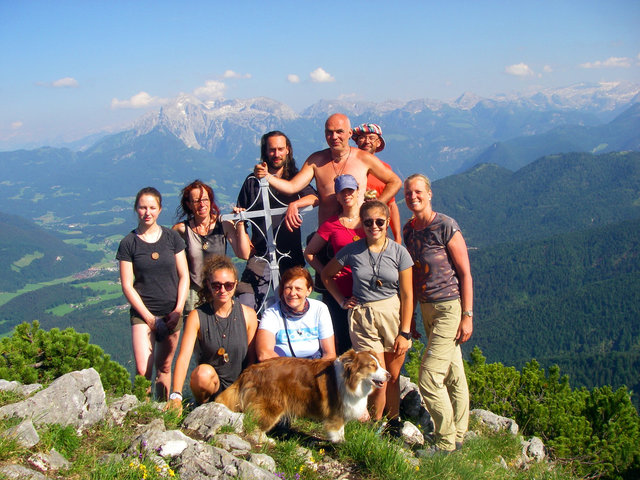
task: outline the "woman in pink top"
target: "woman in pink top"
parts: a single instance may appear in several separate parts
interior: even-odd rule
[[[337,216],[332,217],[322,224],[307,245],[304,254],[306,260],[320,275],[325,265],[317,258],[329,243],[332,248],[333,252],[337,252],[346,245],[365,236],[359,218],[358,183],[352,175],[345,174],[336,177],[334,183],[337,200],[341,207],[341,213]],[[348,310],[343,309],[327,291],[322,296],[323,301],[328,307],[332,318],[336,343],[336,350],[338,355],[351,348],[347,317]],[[334,278],[344,298],[352,298],[352,279],[350,267],[344,267]]]

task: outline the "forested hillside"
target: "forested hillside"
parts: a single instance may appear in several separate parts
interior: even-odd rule
[[[0,279],[0,291],[14,291],[18,290],[27,284],[50,280],[74,274],[84,270],[101,258],[103,254],[88,251],[82,248],[64,243],[60,237],[38,226],[26,219],[0,212]]]
[[[597,155],[582,153],[546,156],[515,172],[493,165],[480,165],[463,174],[452,176],[433,183],[433,203],[436,210],[447,214],[458,220],[469,246],[476,247],[508,242],[526,241],[545,238],[565,232],[576,231],[640,217],[640,152],[628,152]]]
[[[617,387],[624,383],[640,395],[640,321],[640,218],[606,226],[561,235],[537,241],[480,248],[471,252],[475,297],[475,331],[470,344],[479,346],[489,360],[520,367],[533,358],[548,366],[558,362],[563,372],[571,374],[572,384],[591,386],[607,384]]]

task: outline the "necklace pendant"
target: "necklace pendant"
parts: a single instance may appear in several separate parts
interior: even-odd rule
[[[158,260],[160,256],[158,252],[155,251],[151,253],[151,258],[154,260]]]
[[[226,349],[225,351],[224,347],[220,347],[217,351],[217,354],[220,356],[222,356],[226,354]]]
[[[224,363],[228,363],[229,361],[229,356],[226,352],[223,356],[223,359]]]
[[[381,280],[379,279],[376,280],[376,284],[378,287],[382,287],[383,284]]]
[[[209,247],[209,244],[206,240],[202,245],[202,249],[205,251],[207,251]]]
[[[223,334],[222,337],[223,339],[226,338],[226,334]]]
[[[360,236],[356,234],[357,235],[354,235],[352,239],[354,242],[360,240],[361,237]]]

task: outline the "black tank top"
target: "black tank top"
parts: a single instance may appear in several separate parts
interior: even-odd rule
[[[219,394],[236,380],[245,366],[248,349],[248,342],[245,319],[241,304],[236,300],[228,317],[224,318],[215,315],[211,304],[207,303],[197,308],[200,324],[200,337],[197,343],[198,354],[197,352],[198,364],[209,364],[215,369],[220,381]],[[219,348],[223,348],[228,357],[228,362],[224,362],[224,356],[218,354]]]

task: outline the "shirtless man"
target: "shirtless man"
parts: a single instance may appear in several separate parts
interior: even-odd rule
[[[286,194],[293,194],[298,192],[308,185],[315,178],[319,198],[318,221],[319,225],[331,217],[339,213],[339,205],[336,198],[334,188],[334,178],[343,174],[351,174],[362,187],[358,191],[361,204],[364,197],[367,175],[370,173],[386,184],[378,199],[386,203],[396,194],[403,184],[397,175],[383,165],[379,159],[370,153],[350,146],[349,141],[352,135],[352,131],[349,120],[345,115],[337,113],[330,116],[325,123],[325,138],[330,148],[316,152],[309,156],[297,174],[291,180],[285,180],[274,175],[268,174],[267,165],[263,163],[256,166],[254,170],[255,176],[259,178],[267,176],[270,186]]]

